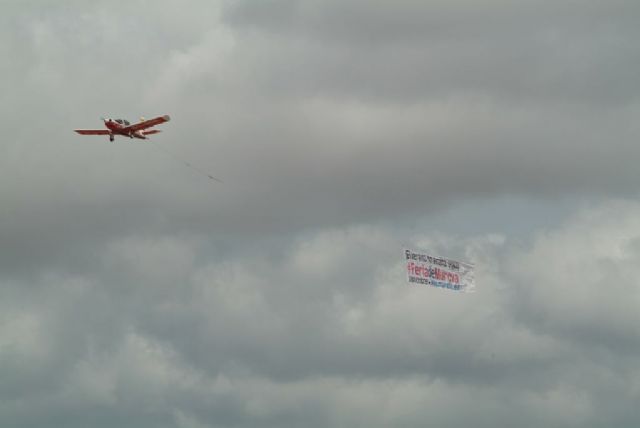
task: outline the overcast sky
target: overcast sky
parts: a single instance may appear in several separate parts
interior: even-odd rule
[[[640,197],[640,124],[640,25],[638,1],[304,0],[82,1],[0,0],[0,422],[1,427],[207,428],[248,427],[640,427]],[[406,284],[402,247],[476,263],[477,292],[464,294]],[[73,128],[101,128],[100,117],[136,119],[166,114],[172,119],[152,141],[74,135]]]

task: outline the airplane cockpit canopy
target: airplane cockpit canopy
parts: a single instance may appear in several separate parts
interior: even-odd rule
[[[130,122],[126,120],[120,119],[115,119],[116,123],[127,126],[131,125],[130,124]]]

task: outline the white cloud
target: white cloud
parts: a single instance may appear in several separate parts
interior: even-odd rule
[[[640,222],[638,218],[640,208],[636,202],[621,202],[612,203],[586,212],[563,230],[542,235],[536,241],[531,251],[514,255],[508,263],[509,277],[514,286],[515,303],[522,317],[536,320],[536,324],[549,334],[558,334],[570,340],[587,340],[604,347],[611,347],[616,352],[636,350],[640,344],[637,334],[636,327],[640,321],[637,308],[640,303]]]

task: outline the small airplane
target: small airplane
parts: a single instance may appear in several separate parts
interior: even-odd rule
[[[170,117],[167,115],[166,115],[147,120],[142,117],[140,122],[133,124],[126,120],[122,119],[103,119],[106,129],[92,130],[76,129],[75,132],[82,135],[108,135],[111,142],[115,140],[115,135],[119,135],[129,137],[129,138],[146,139],[148,135],[155,134],[161,132],[160,130],[146,130],[149,128],[169,121]]]

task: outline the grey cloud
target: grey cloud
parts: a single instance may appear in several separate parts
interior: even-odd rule
[[[520,102],[537,98],[550,99],[600,102],[604,99],[633,101],[638,95],[632,89],[632,70],[637,68],[637,54],[631,46],[638,33],[631,17],[639,11],[633,2],[613,2],[604,8],[597,2],[582,3],[579,9],[569,2],[520,2],[516,5],[508,2],[421,2],[405,1],[392,3],[351,1],[343,2],[276,1],[257,6],[250,2],[228,3],[227,21],[241,29],[250,28],[259,39],[276,34],[278,42],[276,50],[293,54],[279,56],[280,75],[291,75],[286,69],[304,70],[307,84],[321,84],[324,93],[333,89],[336,96],[359,95],[366,98],[379,96],[383,100],[442,96],[452,91],[489,93],[493,96],[515,98]],[[288,79],[282,78],[278,91],[290,90]],[[271,49],[263,51],[274,55]]]
[[[324,231],[286,245],[279,258],[250,251],[221,263],[194,258],[201,243],[177,238],[156,240],[129,238],[114,243],[103,251],[104,271],[96,270],[87,279],[49,278],[26,296],[14,287],[3,287],[3,301],[15,321],[4,324],[2,353],[6,375],[14,371],[11,354],[26,362],[34,377],[30,387],[23,373],[2,386],[7,394],[17,394],[32,405],[30,418],[14,401],[4,403],[6,421],[21,421],[17,426],[37,426],[48,415],[73,427],[93,418],[104,424],[179,426],[187,423],[203,426],[293,426],[306,419],[311,427],[360,421],[379,426],[401,423],[416,427],[426,420],[453,427],[468,419],[450,407],[434,405],[453,393],[457,404],[484,416],[481,426],[507,421],[523,421],[523,426],[597,426],[600,421],[633,422],[634,360],[620,349],[638,347],[633,335],[618,336],[619,345],[602,354],[606,341],[581,339],[575,323],[593,331],[625,332],[623,325],[634,325],[633,311],[617,310],[599,318],[600,304],[624,310],[618,294],[600,295],[586,276],[573,284],[575,294],[564,297],[558,284],[544,278],[531,281],[532,274],[565,279],[577,270],[589,273],[594,261],[609,253],[625,265],[635,253],[630,243],[639,230],[634,219],[635,203],[611,206],[543,236],[529,248],[515,251],[499,236],[460,241],[426,236],[412,244],[441,253],[458,254],[478,263],[479,291],[471,296],[407,286],[403,278],[400,247],[391,232],[372,227]],[[570,255],[571,264],[552,263],[546,272],[537,267],[549,263],[548,253]],[[628,212],[621,222],[603,223],[600,218],[623,207]],[[620,270],[617,265],[597,263],[605,278]],[[588,238],[607,244],[599,247],[582,244]],[[582,314],[576,318],[575,304],[581,303]],[[375,411],[384,404],[386,412]]]
[[[331,28],[299,38],[279,35],[259,21],[254,34],[243,30],[252,6],[247,3],[234,12],[220,13],[214,4],[198,11],[161,5],[138,19],[92,3],[72,9],[52,7],[33,17],[25,13],[11,26],[9,75],[26,77],[22,84],[7,91],[11,138],[6,139],[2,195],[10,208],[4,233],[17,233],[24,218],[36,240],[23,240],[23,235],[6,237],[17,248],[27,245],[23,254],[43,252],[43,260],[79,224],[91,247],[99,233],[165,233],[176,226],[196,235],[212,229],[234,237],[285,233],[295,230],[357,223],[433,211],[469,197],[510,195],[561,197],[567,194],[629,194],[635,191],[636,128],[632,124],[636,94],[619,72],[632,76],[637,62],[629,48],[635,29],[624,17],[634,13],[631,4],[614,4],[605,16],[621,25],[583,28],[579,16],[587,22],[600,12],[592,6],[580,9],[577,18],[565,22],[572,9],[541,6],[559,32],[567,32],[578,43],[567,48],[535,25],[526,26],[527,10],[496,4],[485,8],[434,4],[403,3],[393,8],[379,3],[358,14],[359,3],[338,4],[282,3],[277,16],[290,14],[303,30],[308,20],[344,15],[354,32],[370,20],[372,26],[400,31],[406,27],[381,25],[397,14],[427,24],[438,16],[474,21],[477,32],[452,41],[418,33],[413,40],[359,48],[358,41],[345,36],[339,43],[324,42]],[[146,149],[104,145],[100,139],[79,139],[70,129],[98,125],[97,116],[120,114],[133,117],[168,112],[174,117],[157,142],[225,180],[225,186],[210,187],[179,163]],[[525,30],[507,38],[482,17],[498,10]],[[28,110],[29,126],[21,125]]]
[[[0,18],[0,64],[3,130],[0,146],[0,419],[2,426],[149,426],[195,428],[218,426],[437,426],[515,426],[635,426],[638,394],[635,271],[638,226],[636,202],[608,204],[554,226],[581,202],[637,195],[637,125],[637,5],[630,2],[519,2],[309,2],[197,2],[187,5],[139,0],[131,2],[9,2]],[[408,287],[403,281],[400,248],[406,244],[478,262],[480,291],[469,296]],[[177,158],[143,144],[78,137],[73,128],[100,126],[99,115],[135,118],[166,113],[173,119],[154,140]],[[225,180],[222,186],[185,167],[183,159]],[[511,208],[513,200],[525,201],[522,209]]]

